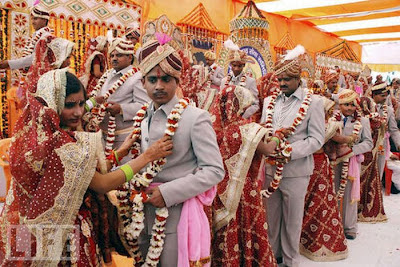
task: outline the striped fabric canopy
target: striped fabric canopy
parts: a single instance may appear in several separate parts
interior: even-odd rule
[[[359,42],[363,46],[363,50],[362,63],[388,64],[395,64],[400,66],[400,24],[400,2],[397,0],[329,0],[320,1],[306,0],[301,1],[297,0],[279,0],[273,1],[257,0],[257,7],[267,12],[276,13],[296,20],[309,22],[324,31],[333,33],[346,40]],[[395,70],[398,67],[393,66]]]

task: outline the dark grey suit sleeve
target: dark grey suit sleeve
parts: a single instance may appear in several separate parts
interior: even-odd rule
[[[216,136],[212,126],[209,114],[206,112],[202,112],[194,123],[191,130],[191,141],[194,153],[197,159],[198,169],[196,173],[184,176],[163,184],[159,186],[161,192],[167,207],[181,203],[206,191],[221,181],[225,175],[222,159],[216,139]]]

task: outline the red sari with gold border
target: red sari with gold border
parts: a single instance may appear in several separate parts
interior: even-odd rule
[[[6,199],[6,204],[0,217],[0,266],[32,266],[55,265],[65,262],[69,264],[75,263],[79,266],[100,265],[99,251],[95,239],[90,211],[82,203],[103,151],[101,133],[72,132],[64,130],[59,126],[60,120],[57,111],[62,110],[64,104],[66,79],[65,70],[49,71],[43,75],[43,82],[38,84],[38,88],[35,95],[28,94],[28,103],[16,125],[10,149],[10,166],[12,175],[11,186]],[[70,250],[66,250],[68,243]]]
[[[276,266],[276,262],[268,240],[266,216],[265,209],[263,205],[258,182],[258,173],[262,159],[261,155],[256,154],[257,145],[262,140],[266,133],[266,129],[255,123],[251,123],[240,116],[246,107],[250,106],[252,100],[251,91],[239,86],[228,86],[221,91],[212,110],[212,116],[215,120],[213,126],[217,135],[217,139],[223,159],[226,173],[223,181],[218,184],[216,197],[212,206],[213,210],[213,222],[214,234],[212,244],[212,266]]]
[[[383,123],[381,116],[373,116],[370,111],[373,111],[372,106],[372,101],[370,98],[362,97],[360,105],[364,112],[364,115],[370,116],[371,133],[373,138],[374,146],[371,152],[364,153],[365,158],[361,165],[360,188],[361,192],[360,197],[360,201],[358,205],[358,221],[361,222],[374,223],[387,221],[387,218],[384,209],[382,193],[382,185],[380,179],[378,164],[378,156],[384,153],[383,146],[384,136],[386,129],[386,123]]]

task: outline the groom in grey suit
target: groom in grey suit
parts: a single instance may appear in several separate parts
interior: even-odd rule
[[[107,113],[104,119],[99,125],[103,132],[104,140],[106,140],[108,129],[108,124],[110,115],[115,116],[116,128],[113,148],[117,148],[122,144],[126,137],[132,130],[133,118],[142,105],[150,100],[141,82],[141,74],[138,70],[134,75],[129,77],[123,84],[119,86],[116,90],[108,99]],[[97,102],[102,102],[103,97],[114,84],[118,82],[121,76],[122,76],[133,68],[131,64],[134,57],[134,45],[130,42],[117,38],[109,45],[109,52],[111,61],[113,68],[109,74],[98,95],[96,98]],[[127,157],[123,159],[122,163],[125,163],[129,158]]]
[[[312,96],[312,100],[305,117],[294,133],[288,139],[292,149],[290,161],[284,166],[283,173],[283,177],[277,190],[269,198],[264,200],[267,212],[268,224],[268,237],[271,243],[277,261],[282,261],[287,266],[298,266],[299,246],[302,223],[304,208],[304,201],[310,177],[314,170],[313,153],[322,147],[324,140],[325,129],[324,120],[324,111],[322,98],[316,96]],[[290,127],[297,115],[306,95],[305,90],[301,88],[301,82],[300,78],[301,70],[297,57],[293,59],[278,61],[275,68],[279,83],[281,92],[276,101],[273,118],[273,128],[274,132],[279,129]],[[268,188],[275,172],[275,167],[271,165],[267,165],[266,170],[266,176],[264,188]],[[272,97],[268,97],[264,101],[261,123],[266,122],[266,110]]]
[[[222,160],[209,114],[205,111],[189,105],[183,112],[176,131],[173,137],[173,154],[167,157],[167,163],[154,179],[154,183],[162,183],[146,192],[151,195],[145,206],[145,228],[139,239],[139,244],[143,257],[147,254],[156,207],[168,207],[169,216],[166,225],[166,237],[160,261],[161,266],[178,266],[178,249],[177,226],[180,219],[183,202],[196,196],[206,191],[221,181],[224,176],[224,170]],[[180,72],[182,64],[177,53],[174,49],[167,44],[162,44],[155,40],[144,45],[139,55],[140,66],[143,76],[143,85],[152,101],[149,106],[141,126],[142,135],[140,148],[144,151],[150,145],[164,135],[168,116],[179,100],[174,96],[179,83]]]

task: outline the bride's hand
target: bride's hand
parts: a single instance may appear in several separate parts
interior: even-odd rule
[[[151,145],[144,153],[144,154],[149,161],[153,161],[167,156],[171,154],[172,154],[173,143],[171,138],[167,136],[165,136],[160,139]]]
[[[117,151],[118,155],[123,157],[127,155],[128,155],[129,152],[132,146],[137,139],[136,135],[135,137],[132,131],[125,139],[123,143],[118,149]]]

